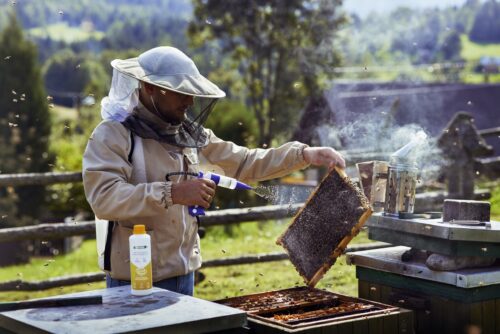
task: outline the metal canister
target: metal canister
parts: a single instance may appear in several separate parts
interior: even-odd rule
[[[386,215],[398,216],[400,212],[409,213],[413,213],[414,209],[416,186],[419,171],[414,161],[405,159],[399,159],[392,157],[390,163],[388,170],[388,175],[386,189],[384,211]]]

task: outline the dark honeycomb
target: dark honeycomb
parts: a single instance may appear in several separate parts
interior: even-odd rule
[[[291,261],[308,285],[314,286],[321,277],[317,278],[312,282],[316,275],[322,276],[335,262],[338,254],[334,256],[334,252],[338,247],[345,248],[348,242],[358,233],[361,226],[371,213],[369,202],[362,192],[343,172],[334,169],[321,183],[315,192],[313,192],[305,205],[297,214],[288,228],[278,240],[277,243],[282,245],[288,253]]]

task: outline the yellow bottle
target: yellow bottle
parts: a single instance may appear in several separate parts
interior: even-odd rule
[[[133,234],[129,237],[130,258],[131,280],[131,291],[132,295],[147,295],[153,292],[152,283],[151,245],[151,241],[150,237],[146,232],[144,225],[134,225]]]

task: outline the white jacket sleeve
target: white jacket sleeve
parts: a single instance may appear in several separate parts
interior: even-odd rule
[[[131,146],[129,131],[120,123],[111,121],[105,121],[98,125],[89,139],[83,158],[83,183],[86,197],[96,216],[101,219],[112,220],[125,220],[138,217],[146,217],[164,214],[169,206],[172,205],[171,194],[171,182],[159,182],[143,183],[134,185],[128,182],[132,174],[132,166],[128,159]]]
[[[209,162],[222,168],[227,176],[233,177],[244,182],[250,182],[267,180],[284,176],[296,170],[302,169],[310,165],[304,160],[303,151],[308,145],[298,142],[288,142],[276,148],[264,149],[249,149],[245,147],[239,146],[231,142],[219,139],[211,130],[207,130],[210,138],[209,143],[201,152]]]

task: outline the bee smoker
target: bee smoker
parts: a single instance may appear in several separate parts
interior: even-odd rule
[[[370,203],[374,212],[380,212],[384,210],[387,179],[389,163],[385,161],[369,161],[356,164],[360,178],[360,182],[364,192]]]
[[[384,215],[395,216],[399,216],[399,213],[413,213],[415,201],[416,186],[419,172],[415,157],[418,149],[426,141],[427,136],[422,130],[415,134],[411,141],[391,155],[388,171],[384,211]]]
[[[396,156],[392,156],[389,164],[385,197],[384,214],[392,216],[398,216],[400,212],[409,213],[413,213],[414,209],[416,186],[419,171],[414,160],[400,158]]]

